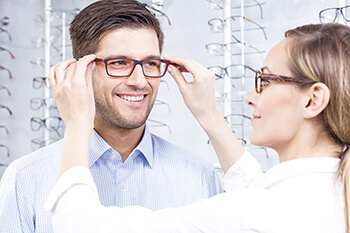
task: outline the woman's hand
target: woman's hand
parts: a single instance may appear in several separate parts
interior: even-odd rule
[[[66,128],[64,146],[61,161],[59,176],[69,169],[75,166],[89,166],[89,138],[92,131],[95,113],[95,108],[94,95],[92,85],[92,73],[95,65],[94,60],[96,55],[88,55],[78,60],[73,59],[67,60],[51,68],[48,77],[54,97],[62,118],[66,124]]]
[[[78,60],[72,59],[64,61],[56,65],[51,68],[48,77],[51,88],[57,105],[61,116],[66,125],[67,130],[72,128],[81,130],[89,135],[93,129],[93,124],[95,113],[95,107],[92,83],[92,74],[95,64],[93,61],[95,59],[95,55],[88,55]]]
[[[214,85],[215,81],[215,77],[213,73],[191,58],[185,58],[168,56],[164,58],[170,60],[171,63],[169,73],[172,75],[176,82],[184,99],[185,103],[205,131],[209,137],[218,157],[224,172],[226,172],[240,157],[245,150],[227,125],[223,117],[216,108],[215,97],[215,89]],[[181,73],[186,72],[192,73],[193,81],[187,82]]]
[[[214,73],[203,67],[200,63],[190,58],[169,56],[164,58],[170,60],[169,72],[173,77],[177,84],[183,97],[185,103],[192,113],[200,123],[210,114],[217,113],[216,105],[215,100],[215,78]],[[193,77],[193,81],[187,82],[181,72],[187,72],[191,73]]]

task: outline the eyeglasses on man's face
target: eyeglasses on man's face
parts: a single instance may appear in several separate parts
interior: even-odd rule
[[[256,93],[260,93],[263,91],[264,87],[268,85],[270,80],[282,82],[292,82],[301,83],[305,83],[307,82],[300,79],[286,76],[271,74],[262,73],[261,71],[254,71],[256,72],[255,79],[255,87]],[[315,82],[310,81],[309,83],[311,84]]]
[[[330,23],[335,22],[339,19],[339,15],[341,15],[344,19],[346,22],[350,22],[350,5],[346,6],[338,8],[327,8],[319,12],[319,19],[321,23]]]
[[[137,60],[125,58],[116,58],[104,59],[96,58],[94,62],[102,62],[105,64],[106,72],[110,77],[121,78],[130,76],[138,63],[141,67],[144,76],[148,78],[160,78],[164,76],[168,68],[170,61],[163,59],[159,59],[155,58],[142,60]]]

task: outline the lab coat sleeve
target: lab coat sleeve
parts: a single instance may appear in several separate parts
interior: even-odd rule
[[[234,191],[235,190],[249,187],[263,174],[260,163],[251,155],[249,151],[245,150],[243,154],[233,165],[226,173],[224,176],[223,185],[226,192]]]
[[[243,216],[247,215],[243,213],[245,202],[241,200],[245,196],[238,193],[233,198],[225,194],[220,194],[212,198],[203,200],[199,202],[180,208],[173,209],[169,208],[157,211],[153,211],[140,206],[132,206],[120,208],[114,206],[108,207],[102,206],[99,201],[97,190],[90,172],[87,168],[81,167],[74,167],[63,174],[50,194],[45,205],[46,210],[51,211],[53,220],[53,226],[56,233],[81,233],[114,232],[133,233],[137,232],[148,233],[180,233],[189,232],[193,233],[200,232],[218,232],[222,233],[235,232],[240,232],[243,228]],[[232,201],[236,202],[236,210],[227,212],[228,206]]]

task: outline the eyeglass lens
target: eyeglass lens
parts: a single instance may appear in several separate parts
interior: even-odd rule
[[[261,93],[262,89],[262,85],[261,81],[260,72],[257,71],[255,77],[255,87],[256,93]]]
[[[146,77],[160,77],[164,75],[167,69],[168,63],[165,61],[158,59],[152,59],[140,61],[137,61],[129,59],[111,59],[106,62],[107,71],[108,75],[116,77],[125,77],[130,76],[134,69],[137,64],[141,64],[143,72]]]

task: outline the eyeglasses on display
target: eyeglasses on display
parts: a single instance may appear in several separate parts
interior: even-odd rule
[[[160,100],[156,100],[154,104],[155,105],[166,105],[168,109],[169,113],[171,113],[171,110],[169,104],[165,102]]]
[[[213,55],[219,56],[223,55],[225,50],[229,51],[233,57],[234,56],[241,55],[242,53],[240,47],[241,46],[237,46],[238,42],[232,42],[224,44],[220,43],[210,43],[206,45],[206,48],[209,53]],[[244,53],[245,54],[247,55],[252,54],[261,54],[265,52],[263,51],[261,51],[253,47],[250,46],[246,47],[251,49],[251,50]]]
[[[0,47],[0,51],[4,51],[8,53],[11,57],[13,59],[15,59],[15,57],[11,51],[3,47]]]
[[[246,8],[254,7],[258,6],[260,11],[260,18],[263,19],[263,12],[262,5],[266,4],[264,3],[266,2],[259,2],[255,0],[252,0],[253,3],[250,4],[250,3],[245,4],[243,7]],[[232,9],[239,9],[242,7],[240,6],[233,6]]]
[[[171,135],[171,133],[172,133],[170,128],[169,125],[166,124],[162,122],[150,119],[147,119],[147,126],[152,127],[166,127]]]
[[[38,149],[51,144],[59,140],[60,139],[53,139],[51,138],[47,140],[36,139],[32,139],[31,142],[32,150],[34,151]]]
[[[336,22],[338,19],[339,21],[339,15],[341,15],[346,22],[350,22],[350,5],[347,5],[347,6],[336,8],[327,8],[319,12],[319,19],[321,23],[329,23]]]
[[[48,109],[57,109],[57,106],[54,98],[53,97],[45,98],[45,99],[37,97],[38,98],[32,98],[30,101],[30,106],[32,110],[37,110],[41,108],[42,107],[46,107]]]
[[[41,77],[37,76],[39,77],[34,77],[33,80],[33,87],[34,89],[38,89],[44,86],[49,87],[49,85],[47,77]]]
[[[0,109],[6,109],[11,116],[13,114],[9,107],[8,107],[4,105],[0,104]]]
[[[3,66],[0,65],[0,70],[4,70],[8,72],[10,80],[11,78],[12,80],[12,75],[11,71],[7,68]]]
[[[166,18],[169,25],[170,27],[171,25],[171,23],[169,17],[163,12],[159,10],[161,9],[158,9],[154,6],[149,5],[149,4],[144,3],[144,6],[160,14]]]
[[[216,10],[222,10],[224,5],[224,0],[206,0],[209,2],[210,6],[211,9]],[[245,8],[258,6],[260,9],[260,17],[263,18],[262,5],[266,4],[263,2],[261,3],[255,0],[252,0],[252,3],[249,3],[249,2],[243,6]],[[232,6],[232,9],[237,9],[241,8],[241,6]]]
[[[61,137],[61,135],[58,131],[59,128],[63,126],[63,122],[62,118],[54,116],[50,116],[52,117],[49,117],[42,119],[38,117],[32,117],[31,120],[31,128],[33,131],[37,131],[41,128],[43,127],[49,131],[53,131],[56,132],[59,137]]]
[[[8,157],[10,157],[10,151],[8,147],[8,146],[1,144],[0,143],[0,148],[4,148],[6,151],[7,158]]]
[[[138,64],[141,66],[144,76],[150,78],[160,78],[164,76],[168,68],[170,61],[163,59],[159,59],[155,58],[153,59],[137,60],[125,58],[116,58],[104,59],[96,58],[94,62],[101,62],[105,63],[106,73],[111,77],[121,78],[130,76]]]
[[[5,90],[7,92],[8,96],[11,96],[11,92],[10,91],[7,87],[0,84],[0,91],[3,90]]]
[[[215,18],[209,20],[208,23],[211,27],[211,29],[215,32],[222,32],[224,29],[226,25],[226,21],[229,20],[233,20],[242,19],[257,26],[259,28],[249,28],[244,30],[258,30],[260,29],[263,33],[265,40],[267,40],[267,38],[265,30],[261,25],[250,19],[244,16],[241,16],[237,15],[239,16],[232,16],[228,18],[225,19]]]
[[[4,129],[7,135],[8,133],[9,135],[9,131],[8,128],[4,125],[0,125],[0,129]]]
[[[232,64],[232,65],[226,67],[216,66],[212,66],[207,68],[214,73],[216,77],[216,79],[220,79],[224,78],[225,75],[231,79],[239,79],[243,77],[246,77],[246,70],[253,72],[253,74],[255,74],[255,70],[249,66],[247,65],[236,64]]]

